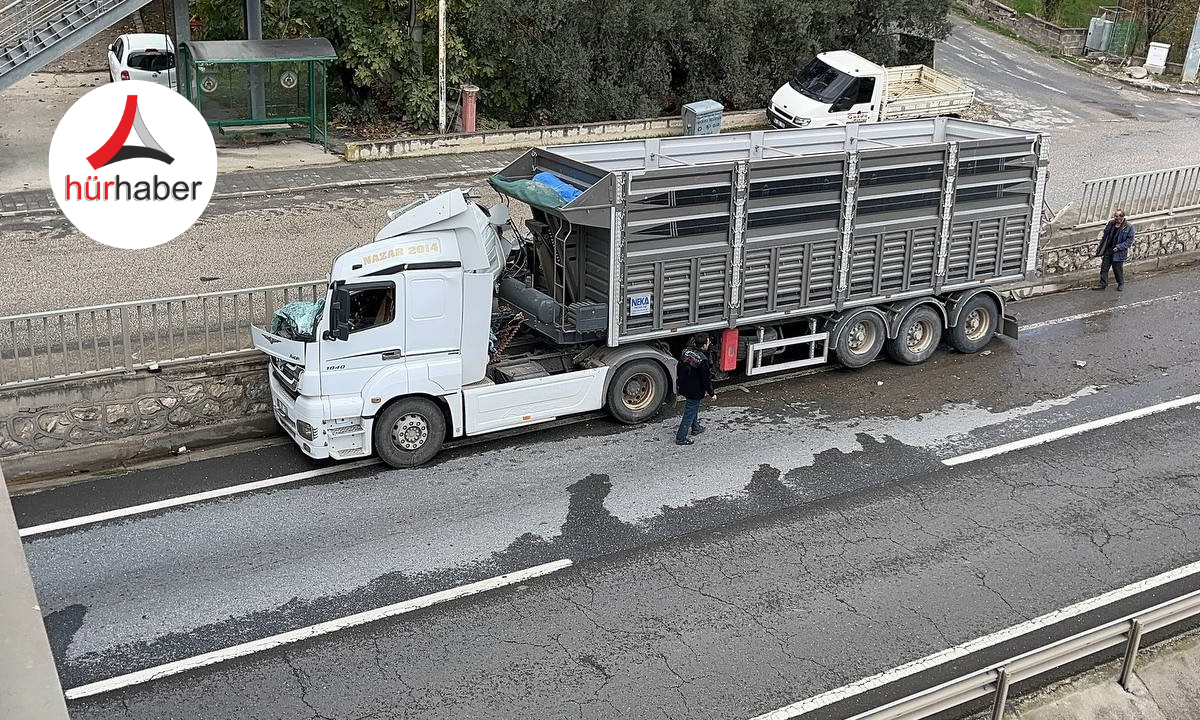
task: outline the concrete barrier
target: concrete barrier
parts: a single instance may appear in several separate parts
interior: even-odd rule
[[[414,156],[461,153],[523,148],[553,145],[682,135],[683,130],[682,119],[677,117],[657,118],[550,126],[432,136],[401,137],[384,140],[346,143],[345,158],[351,162]],[[767,125],[765,110],[755,110],[725,113],[722,127],[724,131],[756,129]]]

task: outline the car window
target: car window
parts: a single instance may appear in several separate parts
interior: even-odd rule
[[[395,306],[394,287],[375,287],[350,291],[350,300],[347,318],[352,332],[359,331],[389,323],[394,319]]]
[[[117,61],[120,62],[122,61],[124,48],[123,40],[118,39],[115,45],[114,51]]]
[[[858,83],[856,104],[863,104],[871,102],[875,86],[875,79],[870,77],[860,77]]]
[[[127,64],[130,68],[146,71],[161,71],[173,68],[175,67],[175,58],[172,53],[148,52],[134,52],[130,54]]]

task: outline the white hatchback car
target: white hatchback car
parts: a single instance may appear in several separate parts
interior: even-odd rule
[[[109,47],[108,58],[110,74],[110,81],[127,80],[139,80],[153,82],[167,87],[173,90],[177,88],[178,76],[174,46],[169,36],[162,34],[138,33],[122,35]]]

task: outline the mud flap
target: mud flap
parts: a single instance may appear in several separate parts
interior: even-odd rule
[[[1018,339],[1018,334],[1019,328],[1017,320],[1015,316],[1008,315],[1004,315],[1001,334],[1014,340]]]

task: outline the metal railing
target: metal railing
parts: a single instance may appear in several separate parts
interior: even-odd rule
[[[1168,214],[1185,210],[1200,208],[1200,165],[1084,181],[1080,203],[1078,226],[1083,226],[1106,223],[1115,209],[1123,209],[1129,218]]]
[[[253,288],[0,317],[0,387],[12,387],[147,368],[183,361],[219,358],[253,350],[249,328],[253,324],[269,327],[272,315],[279,306],[297,300],[313,300],[324,296],[326,285],[322,280],[303,283]]]
[[[1116,681],[1127,690],[1143,636],[1170,627],[1200,614],[1200,589],[1155,606],[1104,624],[1037,649],[1005,660],[877,708],[853,716],[850,720],[919,720],[991,697],[991,720],[1002,720],[1005,716],[1009,688],[1017,683],[1035,678],[1106,651],[1124,646],[1124,659]]]
[[[0,0],[0,40],[0,50],[10,48],[31,39],[57,22],[68,18],[75,13],[91,18],[97,17],[121,4],[125,0],[13,0],[5,3]]]

